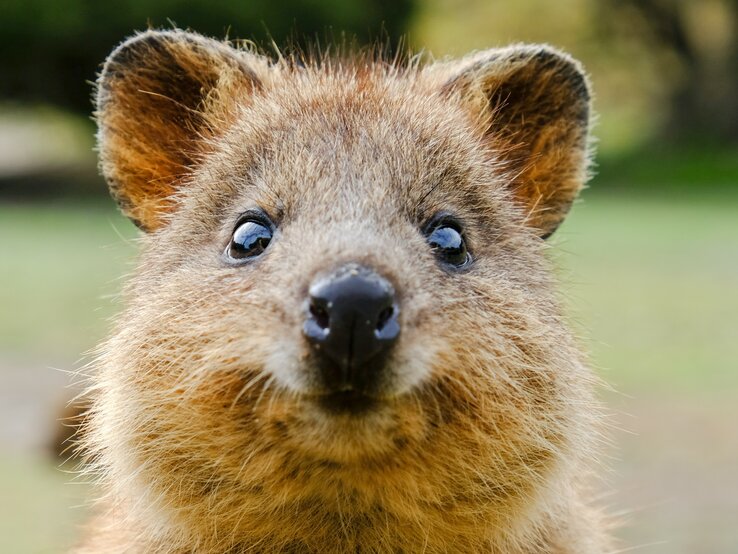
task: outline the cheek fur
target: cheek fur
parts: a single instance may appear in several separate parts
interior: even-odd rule
[[[438,353],[446,347],[445,341],[440,337],[433,338],[421,329],[405,329],[403,335],[394,354],[391,358],[388,365],[391,373],[392,387],[393,392],[399,395],[406,394],[418,387],[429,378]]]
[[[265,360],[264,369],[278,381],[282,386],[295,393],[304,393],[309,391],[312,383],[310,375],[306,368],[304,362],[308,356],[303,338],[299,332],[286,329],[284,333],[275,334]]]

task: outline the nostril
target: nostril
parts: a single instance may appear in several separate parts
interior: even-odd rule
[[[394,313],[394,306],[390,305],[380,312],[379,316],[377,321],[376,330],[381,332]]]
[[[321,302],[316,299],[313,299],[309,306],[309,310],[311,315],[317,324],[320,328],[325,330],[329,328],[330,322],[330,318],[327,307]]]
[[[381,381],[382,368],[400,332],[399,314],[401,310],[391,283],[373,270],[352,264],[348,264],[329,275],[318,278],[310,285],[307,294],[302,331],[310,347],[310,362],[315,364],[325,385],[330,389],[345,390],[347,386],[363,390],[376,385]]]

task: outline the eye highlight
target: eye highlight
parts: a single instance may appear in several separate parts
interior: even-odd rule
[[[272,224],[263,214],[257,213],[252,213],[243,217],[238,224],[226,249],[225,254],[229,260],[237,262],[255,258],[262,254],[271,242],[274,233]]]
[[[457,268],[465,267],[472,260],[467,248],[466,243],[461,226],[458,221],[449,216],[439,216],[428,227],[426,234],[427,241],[438,259],[444,263]]]

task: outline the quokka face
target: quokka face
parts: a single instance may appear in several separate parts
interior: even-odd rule
[[[126,291],[127,307],[113,336],[102,348],[88,443],[113,497],[136,524],[169,541],[241,544],[317,549],[339,536],[343,544],[381,545],[412,551],[421,544],[478,546],[520,532],[555,500],[588,445],[592,417],[589,374],[560,318],[543,253],[543,240],[561,221],[586,178],[589,96],[586,81],[577,63],[548,47],[522,46],[482,52],[455,62],[398,66],[368,60],[316,60],[306,66],[277,62],[187,32],[146,32],[121,45],[109,58],[99,81],[97,112],[102,169],[124,212],[144,230],[142,259]]]

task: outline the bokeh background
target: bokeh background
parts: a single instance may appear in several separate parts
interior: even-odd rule
[[[611,409],[612,439],[602,499],[619,518],[624,551],[679,554],[738,553],[738,2],[731,0],[358,0],[122,0],[113,4],[91,0],[4,0],[0,4],[0,553],[62,552],[76,538],[91,490],[64,467],[50,446],[62,428],[57,418],[76,389],[68,372],[82,366],[85,353],[107,332],[110,317],[119,309],[115,297],[136,253],[134,227],[117,213],[96,170],[89,86],[106,54],[133,30],[154,26],[187,26],[213,36],[250,38],[264,45],[357,36],[359,42],[381,40],[396,48],[402,34],[410,48],[427,50],[439,57],[520,41],[548,42],[568,50],[585,63],[593,78],[599,122],[598,173],[553,241],[552,254],[562,280],[561,291],[572,321],[598,372],[612,387],[601,392]]]

